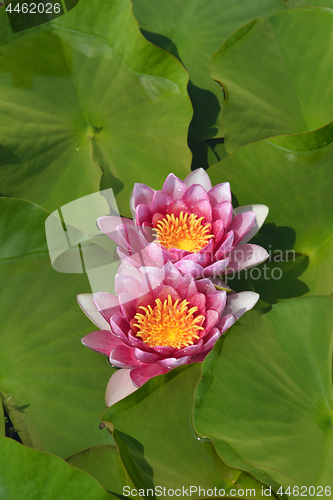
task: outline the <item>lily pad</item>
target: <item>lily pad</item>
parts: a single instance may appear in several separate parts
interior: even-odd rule
[[[99,430],[100,416],[104,410],[104,392],[109,378],[113,371],[99,354],[88,351],[81,343],[81,338],[91,331],[92,325],[77,305],[76,294],[91,291],[85,274],[61,274],[52,269],[45,241],[45,220],[49,214],[39,207],[28,202],[20,200],[0,198],[0,232],[1,236],[0,267],[1,282],[5,284],[1,290],[1,314],[0,391],[3,399],[7,400],[6,407],[11,420],[24,444],[59,455],[65,458],[83,448],[102,443],[113,443],[108,432]]]
[[[302,485],[304,496],[311,498],[314,489],[316,495],[320,496],[320,487],[333,488],[332,468],[333,454],[332,429],[333,410],[332,383],[333,315],[332,297],[306,297],[290,300],[274,305],[268,313],[260,315],[256,310],[246,314],[204,360],[202,369],[203,375],[197,389],[194,411],[194,423],[198,434],[210,437],[222,459],[231,466],[242,467],[262,479],[267,475],[284,488],[298,486],[300,495]]]
[[[85,498],[92,500],[110,500],[116,497],[106,492],[96,480],[89,475],[71,466],[58,457],[28,448],[10,438],[0,437],[0,499],[31,500],[43,498],[50,500],[81,500]]]
[[[102,418],[113,433],[122,461],[136,488],[153,489],[157,486],[168,489],[180,489],[184,497],[183,487],[189,493],[192,485],[192,497],[199,498],[206,497],[205,492],[213,487],[224,490],[227,497],[231,488],[241,489],[244,484],[259,491],[262,485],[250,477],[241,475],[241,471],[227,467],[219,458],[209,440],[198,438],[192,428],[191,417],[193,402],[193,394],[201,373],[200,363],[175,369],[165,375],[153,378],[125,399],[110,407]]]
[[[228,152],[232,152],[243,145],[269,137],[285,134],[293,134],[315,130],[333,121],[333,68],[329,62],[333,56],[333,12],[329,9],[305,8],[285,10],[264,18],[252,21],[233,33],[214,56],[211,65],[211,77],[222,83],[227,95],[223,116],[222,126],[225,133],[225,145]]]
[[[333,199],[331,195],[331,187],[333,183],[332,163],[333,159],[333,123],[314,132],[265,140],[245,146],[208,169],[213,184],[228,180],[239,204],[244,205],[255,203],[262,203],[268,206],[270,210],[266,223],[252,241],[265,247],[270,254],[272,262],[266,265],[290,273],[290,280],[284,282],[284,292],[282,293],[279,270],[273,277],[270,270],[266,278],[262,273],[253,272],[253,286],[257,289],[257,282],[266,294],[275,294],[280,298],[288,298],[306,293],[313,294],[329,294],[333,292]],[[303,283],[301,291],[299,280]]]
[[[73,455],[66,460],[70,465],[86,472],[92,476],[108,491],[119,495],[123,495],[125,486],[132,488],[133,486],[125,469],[120,459],[118,451],[116,447],[111,445],[99,445],[80,452]]]
[[[171,164],[175,173],[184,178],[190,171],[191,154],[186,143],[188,126],[193,112],[186,90],[188,75],[179,62],[169,54],[147,42],[140,32],[131,10],[131,3],[127,0],[114,0],[107,2],[97,0],[93,2],[82,1],[67,14],[39,27],[13,34],[4,8],[0,10],[0,21],[2,32],[0,47],[0,113],[7,118],[0,123],[1,163],[1,191],[4,196],[23,198],[38,204],[51,212],[73,200],[99,190],[102,177],[102,188],[111,187],[118,196],[117,203],[122,214],[130,215],[128,201],[133,185],[139,179],[157,189],[169,173]]]
[[[133,11],[146,38],[153,43],[170,52],[182,62],[189,73],[190,80],[188,90],[194,109],[194,116],[190,126],[190,133],[203,139],[224,136],[221,127],[221,114],[224,98],[222,87],[209,77],[209,62],[214,53],[231,33],[254,18],[264,16],[285,8],[282,0],[221,0],[163,0],[152,2],[148,0],[133,0]]]

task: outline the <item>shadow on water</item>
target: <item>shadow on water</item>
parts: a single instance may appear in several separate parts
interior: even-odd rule
[[[193,116],[189,128],[189,133],[195,136],[206,137],[213,137],[217,133],[216,120],[221,109],[219,101],[213,92],[196,86],[191,80],[189,80],[188,87],[188,93],[193,105]],[[155,45],[165,50],[175,56],[183,65],[186,68],[179,54],[177,47],[174,42],[167,37],[160,34],[141,29],[142,33],[146,39]]]

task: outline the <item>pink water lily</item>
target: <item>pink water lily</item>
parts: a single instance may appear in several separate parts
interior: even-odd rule
[[[215,344],[219,337],[243,314],[254,306],[260,296],[253,292],[244,292],[227,295],[226,291],[217,290],[212,281],[206,278],[195,280],[192,275],[182,276],[178,268],[169,262],[161,268],[147,267],[137,268],[124,261],[119,268],[115,283],[117,296],[103,292],[79,295],[78,302],[86,314],[100,329],[82,338],[82,343],[91,349],[108,356],[111,364],[119,369],[111,376],[106,393],[106,405],[110,406],[134,391],[152,377],[166,373],[173,368],[186,364],[202,361]]]
[[[256,233],[263,223],[268,213],[268,208],[264,205],[250,205],[233,209],[229,182],[225,182],[212,187],[210,179],[204,169],[200,168],[188,175],[183,182],[172,173],[167,177],[161,191],[156,191],[144,184],[135,184],[131,198],[131,208],[134,220],[112,216],[106,216],[98,219],[99,228],[118,245],[118,253],[121,259],[126,260],[135,266],[150,265],[161,267],[167,262],[172,262],[184,275],[190,273],[196,278],[216,276],[246,269],[262,263],[269,257],[265,249],[257,245],[247,243]]]

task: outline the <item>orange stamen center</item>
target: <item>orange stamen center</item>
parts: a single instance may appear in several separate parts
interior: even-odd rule
[[[213,234],[208,234],[210,229],[210,224],[203,226],[202,223],[203,217],[198,218],[198,215],[180,212],[179,218],[174,216],[174,214],[167,214],[165,219],[160,220],[157,224],[157,235],[159,243],[167,249],[176,248],[194,253],[199,251],[207,244],[209,239],[213,237]]]
[[[204,329],[201,325],[204,320],[204,316],[200,315],[196,317],[193,316],[198,309],[197,307],[188,308],[189,301],[185,300],[181,302],[178,298],[174,303],[170,295],[168,295],[168,299],[163,302],[159,299],[155,299],[156,305],[153,309],[149,304],[148,307],[141,306],[138,308],[143,310],[145,314],[137,313],[134,318],[139,322],[135,325],[138,329],[136,335],[142,339],[142,341],[151,347],[159,346],[174,347],[180,349],[193,344],[196,339],[199,339],[199,331]]]

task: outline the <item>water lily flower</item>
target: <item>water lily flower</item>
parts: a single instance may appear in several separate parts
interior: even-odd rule
[[[136,266],[151,265],[162,267],[167,262],[172,262],[184,274],[192,274],[195,278],[215,276],[231,273],[255,266],[263,262],[269,257],[265,249],[257,245],[247,243],[256,233],[263,223],[268,213],[268,208],[264,205],[250,205],[233,209],[229,182],[225,182],[212,187],[209,176],[204,169],[199,168],[188,175],[183,182],[172,173],[167,177],[161,191],[156,191],[144,184],[135,184],[130,203],[134,220],[112,216],[105,216],[98,219],[98,225],[104,233],[118,244],[118,256]]]
[[[121,369],[116,371],[110,379],[106,393],[106,405],[110,406],[134,391],[152,377],[166,373],[173,368],[186,364],[202,361],[222,334],[233,325],[239,317],[254,306],[260,296],[252,291],[230,294],[223,290],[217,290],[212,281],[206,278],[195,280],[191,274],[183,276],[175,265],[169,262],[161,268],[147,267],[137,268],[124,261],[119,268],[115,282],[116,296],[103,292],[79,295],[78,301],[85,314],[101,329],[89,334],[82,339],[83,344],[93,350],[108,356],[110,364]]]

